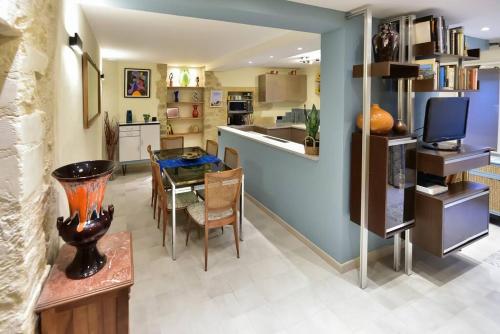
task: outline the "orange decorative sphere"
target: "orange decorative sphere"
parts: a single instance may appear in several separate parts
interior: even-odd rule
[[[389,133],[393,127],[394,123],[394,119],[390,113],[384,110],[377,104],[372,104],[370,114],[370,128],[372,134],[385,135]],[[363,117],[362,113],[358,113],[356,120],[356,124],[359,129],[362,129],[363,121]]]

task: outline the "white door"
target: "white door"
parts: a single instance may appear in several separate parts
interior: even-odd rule
[[[140,141],[141,137],[139,135],[135,136],[123,136],[120,133],[119,144],[119,162],[134,161],[141,159],[140,148]]]
[[[140,137],[141,137],[140,151],[140,155],[142,160],[149,159],[149,155],[147,151],[147,145],[151,145],[153,151],[160,149],[160,124],[152,124],[150,125],[141,125]]]

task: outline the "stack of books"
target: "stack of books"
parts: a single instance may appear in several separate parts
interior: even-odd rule
[[[418,79],[423,80],[434,80],[434,90],[478,90],[478,67],[459,67],[456,65],[442,65],[435,59],[416,60],[419,65],[419,74]]]
[[[463,56],[467,56],[467,45],[466,47],[464,32],[462,27],[449,28],[446,24],[445,20],[443,16],[435,17],[431,15],[416,19],[414,22],[415,30],[415,44],[434,42],[435,48],[435,52]]]

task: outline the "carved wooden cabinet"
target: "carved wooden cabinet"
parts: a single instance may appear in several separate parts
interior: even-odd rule
[[[67,278],[64,271],[73,258],[75,251],[74,247],[65,244],[61,249],[58,257],[45,283],[37,303],[35,311],[41,315],[41,334],[59,334],[66,333],[125,334],[129,332],[129,295],[133,280],[132,248],[130,231],[106,235],[98,242],[98,249],[107,256],[107,263],[98,273],[88,278],[77,280]]]

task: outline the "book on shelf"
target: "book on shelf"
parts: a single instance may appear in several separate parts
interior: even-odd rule
[[[432,22],[433,16],[424,16],[426,17],[419,18],[414,20],[415,42],[417,44],[423,43],[427,43],[432,41]]]
[[[446,24],[445,18],[442,16],[435,17],[431,15],[423,17],[414,20],[415,38],[415,44],[434,42],[436,53],[450,54],[462,56],[467,56],[467,50],[463,27],[459,27],[449,28]]]
[[[426,60],[420,60],[416,62],[419,64],[419,73],[418,80],[433,80],[433,90],[438,90],[442,91],[451,90],[478,90],[478,67],[460,67],[456,65],[440,65],[440,63],[434,60]]]

